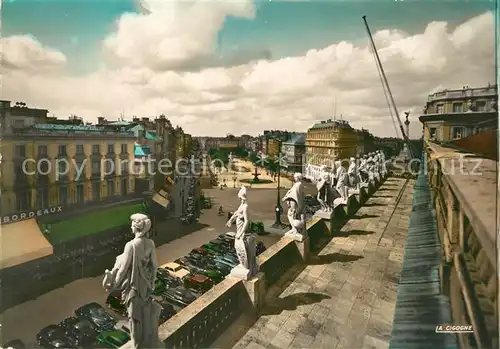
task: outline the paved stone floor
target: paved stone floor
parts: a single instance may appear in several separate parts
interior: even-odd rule
[[[237,349],[280,348],[308,348],[351,349],[388,348],[391,333],[396,297],[396,292],[402,261],[404,243],[411,209],[413,181],[409,182],[396,208],[396,199],[405,181],[401,179],[389,178],[358,212],[355,218],[348,221],[344,226],[319,254],[311,259],[310,263],[277,299],[269,299],[266,307],[257,321],[237,343],[233,348]]]

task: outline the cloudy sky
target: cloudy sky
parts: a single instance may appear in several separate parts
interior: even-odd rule
[[[112,120],[121,116],[153,117],[163,113],[193,135],[257,134],[266,129],[283,129],[304,131],[317,120],[341,116],[357,128],[366,127],[379,136],[391,136],[395,133],[361,16],[366,14],[400,113],[411,110],[412,134],[419,137],[422,129],[417,120],[429,94],[438,89],[480,86],[494,82],[494,3],[489,1],[467,1],[321,0],[280,2],[276,1],[226,0],[198,1],[167,0],[5,0],[2,6],[3,99],[26,102],[30,106],[49,109],[50,113],[62,119],[73,113],[93,122],[100,115]]]

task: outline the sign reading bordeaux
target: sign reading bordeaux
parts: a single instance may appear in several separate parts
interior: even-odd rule
[[[5,216],[2,216],[0,220],[0,224],[7,224],[28,219],[42,216],[57,213],[62,211],[62,206],[56,206],[48,208],[44,209],[40,209],[35,211],[30,211],[17,213]]]

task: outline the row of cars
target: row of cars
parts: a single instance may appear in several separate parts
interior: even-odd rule
[[[222,281],[239,262],[234,247],[234,233],[227,233],[193,250],[187,255],[173,262],[167,263],[158,268],[154,292],[155,299],[162,307],[160,322],[163,323],[176,314],[176,310],[187,306],[218,283]],[[98,303],[89,303],[75,310],[74,316],[65,319],[56,325],[50,325],[40,330],[36,337],[36,342],[39,347],[48,349],[63,348],[75,349],[80,348],[119,348],[130,340],[130,332],[126,318],[127,310],[122,302],[120,293],[110,293],[105,302],[111,313]],[[18,339],[4,344],[1,348],[25,349],[26,345]],[[266,248],[262,242],[256,242],[257,254],[264,252]]]
[[[165,285],[165,289],[161,294],[161,299],[176,306],[181,308],[187,306],[218,283],[222,281],[239,262],[234,247],[234,233],[219,234],[219,237],[199,247],[194,249],[187,255],[172,262],[164,264],[158,269],[157,278]],[[266,248],[262,242],[258,241],[256,244],[257,254],[264,252]]]

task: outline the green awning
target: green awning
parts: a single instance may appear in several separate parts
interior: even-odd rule
[[[46,226],[49,232],[46,234],[46,238],[53,244],[69,241],[74,239],[89,235],[100,233],[116,227],[125,226],[130,223],[130,216],[135,213],[144,213],[144,208],[142,203],[130,203],[106,208],[102,208],[98,210],[60,221],[53,224],[40,224],[42,228]]]
[[[150,132],[146,131],[145,135],[145,139],[147,140],[154,141],[158,141],[159,139],[160,138],[156,136]]]

